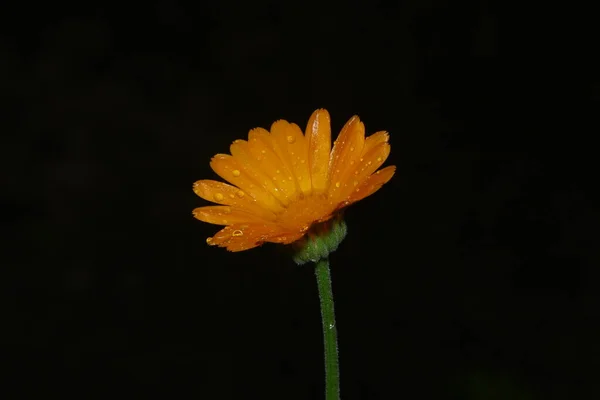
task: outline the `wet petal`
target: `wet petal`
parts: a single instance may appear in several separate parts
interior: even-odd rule
[[[251,153],[248,142],[243,140],[236,140],[231,144],[230,149],[232,155],[245,173],[252,178],[255,183],[260,186],[278,200],[284,205],[288,205],[289,199],[275,184],[273,178],[277,179],[275,176],[277,172],[262,168],[259,162]]]
[[[276,198],[255,182],[253,178],[246,173],[246,169],[237,162],[231,155],[221,154],[217,154],[211,161],[211,167],[220,177],[241,189],[247,194],[254,198],[259,205],[273,212],[278,212],[284,209],[281,204]]]
[[[194,183],[193,188],[194,192],[200,197],[204,199],[215,203],[229,206],[249,212],[268,220],[275,220],[275,214],[257,204],[256,200],[240,189],[222,182],[211,180],[201,180]]]
[[[327,186],[327,180],[329,168],[329,163],[331,148],[331,136],[330,117],[328,111],[320,108],[313,113],[308,122],[305,135],[307,141],[308,151],[308,160],[311,177],[312,187],[315,191],[321,192],[325,190]]]
[[[364,125],[357,116],[353,116],[342,129],[334,144],[331,155],[330,178],[330,190],[336,191],[340,185],[346,178],[350,171],[354,169],[360,158],[363,150],[365,139],[365,129]]]
[[[213,237],[208,239],[207,243],[211,245],[217,245],[221,247],[225,247],[230,251],[241,251],[256,247],[267,241],[271,237],[279,237],[282,232],[280,227],[274,224],[249,223],[247,224],[236,224],[228,226],[221,230]]]
[[[276,186],[286,198],[293,198],[299,188],[297,185],[292,173],[279,157],[274,151],[271,135],[264,129],[258,128],[250,131],[248,141],[249,149],[252,155],[257,161],[260,168],[264,171],[269,171],[273,182]]]
[[[348,197],[347,204],[350,204],[356,202],[365,198],[376,192],[380,187],[386,183],[391,179],[395,172],[396,168],[395,166],[388,166],[378,171],[374,174],[369,177]]]
[[[348,196],[353,190],[362,185],[363,181],[367,179],[372,174],[384,163],[388,156],[390,151],[390,144],[383,142],[377,145],[367,153],[360,158],[356,167],[344,182],[344,184],[340,191],[339,195],[342,199]]]
[[[272,126],[271,131],[275,152],[292,172],[297,183],[302,193],[307,194],[311,193],[311,179],[308,167],[306,140],[299,127],[284,120],[276,121]]]
[[[242,210],[237,209],[227,206],[205,206],[194,209],[193,212],[194,217],[204,222],[221,225],[229,225],[237,223],[264,222],[262,219],[255,215]]]
[[[379,131],[367,137],[365,141],[364,147],[362,152],[363,156],[365,154],[381,143],[389,141],[389,135],[387,131]]]

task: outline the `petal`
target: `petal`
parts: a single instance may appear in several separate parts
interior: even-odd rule
[[[249,148],[248,142],[244,140],[235,140],[230,147],[230,151],[233,157],[242,168],[244,172],[252,178],[256,184],[260,185],[265,190],[278,200],[284,205],[288,205],[289,199],[275,184],[273,178],[277,179],[275,170],[265,169],[261,168],[260,162],[253,156]]]
[[[331,156],[330,177],[330,190],[335,191],[354,168],[361,156],[363,150],[365,139],[365,129],[364,125],[357,116],[353,116],[342,129],[334,144]]]
[[[264,222],[261,218],[247,212],[227,206],[205,206],[194,209],[193,212],[194,217],[204,222],[221,225],[229,225],[237,223]]]
[[[227,247],[228,250],[233,251],[241,251],[250,249],[258,246],[262,244],[260,232],[253,235],[246,228],[246,235],[243,230],[239,229],[241,227],[247,227],[250,225],[243,225],[237,224],[225,227],[212,237],[207,239],[207,243],[210,245],[216,245],[222,247]]]
[[[258,185],[245,171],[245,170],[232,156],[224,154],[217,154],[210,162],[211,167],[220,177],[241,189],[247,194],[251,196],[260,206],[275,213],[283,210],[281,203],[261,186]]]
[[[343,199],[350,195],[352,191],[361,186],[363,182],[371,175],[384,163],[388,156],[390,151],[390,144],[383,142],[377,145],[372,149],[360,158],[354,170],[342,184],[338,195],[338,199]]]
[[[252,223],[246,224],[235,224],[226,227],[217,233],[214,237],[207,239],[207,243],[211,245],[217,245],[221,247],[225,247],[230,251],[236,252],[246,250],[260,245],[264,242],[285,243],[291,243],[304,235],[299,233],[293,234],[282,231],[280,227],[274,224]]]
[[[308,157],[309,169],[311,174],[312,188],[316,191],[321,192],[325,190],[327,186],[327,180],[329,168],[329,163],[331,147],[331,137],[330,116],[326,109],[319,109],[313,113],[308,122],[305,135],[307,141],[308,151]]]
[[[383,142],[388,142],[389,138],[389,135],[387,131],[380,131],[368,136],[365,140],[365,142],[364,147],[362,153],[363,155],[370,151],[371,150],[377,145]]]
[[[225,183],[213,180],[201,180],[194,183],[193,188],[194,192],[200,197],[208,201],[233,207],[255,215],[264,219],[271,220],[275,220],[275,214],[257,204],[256,200],[237,187],[229,185]]]
[[[388,166],[378,171],[374,174],[367,178],[348,198],[346,204],[350,204],[363,199],[367,197],[376,192],[380,187],[386,183],[391,179],[395,172],[396,168],[395,166]]]
[[[274,149],[276,153],[292,173],[302,193],[307,194],[311,194],[311,179],[308,167],[307,154],[307,147],[305,138],[297,124],[291,124],[283,119],[274,123],[271,128],[271,135],[273,139]]]
[[[298,187],[292,173],[279,157],[274,151],[271,135],[265,129],[257,128],[250,131],[248,141],[249,149],[252,155],[258,162],[262,170],[267,171],[275,171],[272,178],[275,185],[280,190],[282,194],[288,198],[294,198],[299,187]]]

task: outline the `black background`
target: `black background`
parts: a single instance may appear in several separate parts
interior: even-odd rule
[[[2,186],[2,268],[5,274],[3,339],[13,392],[5,398],[110,398],[319,399],[323,397],[322,339],[316,286],[311,266],[296,267],[282,246],[270,245],[236,254],[204,244],[219,228],[191,218],[191,210],[206,203],[191,192],[193,181],[215,177],[208,160],[253,128],[283,118],[303,126],[315,108],[328,108],[335,133],[354,114],[360,115],[370,133],[388,129],[393,149],[387,163],[397,165],[397,175],[378,193],[351,207],[346,215],[350,235],[331,258],[339,337],[343,399],[594,399],[600,363],[597,229],[600,218],[591,175],[595,147],[585,138],[598,132],[592,116],[599,89],[589,26],[582,18],[574,31],[563,19],[521,15],[521,9],[506,20],[493,2],[416,1],[330,4],[318,2],[184,3],[163,0],[132,6],[126,3],[60,7],[53,3],[5,5],[1,14],[0,89],[5,100],[0,154]]]

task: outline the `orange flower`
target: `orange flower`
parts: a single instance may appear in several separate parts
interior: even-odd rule
[[[372,194],[392,178],[396,166],[389,166],[377,171],[389,155],[388,132],[381,131],[365,138],[365,127],[357,116],[353,116],[342,129],[331,149],[330,115],[325,109],[313,112],[304,135],[298,125],[282,120],[273,123],[270,132],[259,127],[249,131],[248,140],[236,140],[230,147],[231,154],[216,154],[211,161],[211,167],[217,174],[232,185],[212,180],[201,180],[194,183],[193,190],[201,198],[221,205],[200,207],[193,210],[194,217],[202,221],[226,226],[213,237],[207,239],[207,244],[225,247],[230,251],[242,251],[258,246],[265,242],[290,244],[305,236],[313,224],[320,223],[331,219],[343,208]]]

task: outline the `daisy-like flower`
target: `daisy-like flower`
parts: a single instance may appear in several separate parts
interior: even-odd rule
[[[378,170],[389,155],[388,133],[384,131],[377,132],[365,138],[365,126],[356,115],[346,123],[332,147],[331,142],[330,115],[325,109],[319,109],[314,112],[309,120],[304,134],[298,125],[280,119],[272,124],[270,132],[261,128],[251,129],[247,140],[235,140],[230,147],[231,154],[216,154],[211,161],[211,168],[222,178],[231,184],[213,180],[201,180],[194,183],[193,190],[199,197],[219,205],[199,207],[193,210],[194,217],[205,222],[226,226],[213,237],[207,239],[207,244],[225,247],[230,251],[241,251],[253,248],[266,242],[290,244],[301,239],[310,232],[312,227],[331,220],[345,207],[374,193],[394,175],[395,165]]]

